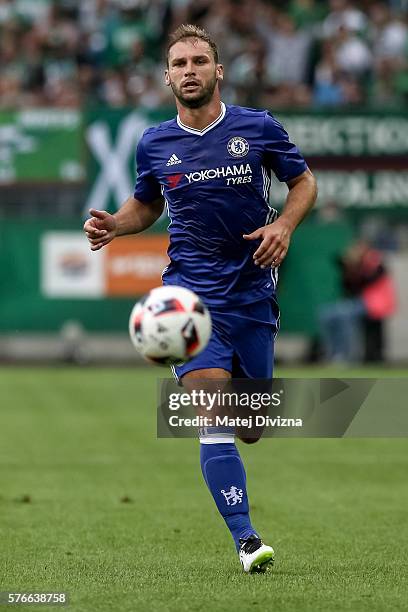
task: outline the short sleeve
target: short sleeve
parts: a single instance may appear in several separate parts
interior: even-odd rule
[[[149,203],[158,199],[161,194],[161,186],[154,176],[152,172],[150,161],[146,152],[143,137],[138,144],[136,155],[137,173],[137,178],[134,193],[134,197],[142,202]]]
[[[264,161],[266,166],[272,170],[281,182],[286,182],[302,174],[307,168],[307,164],[296,146],[290,142],[288,134],[280,123],[271,115],[268,112],[265,116],[264,133]]]

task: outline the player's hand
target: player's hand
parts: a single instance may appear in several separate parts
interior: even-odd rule
[[[113,240],[117,232],[117,223],[115,217],[106,211],[101,211],[94,209],[90,209],[91,218],[86,221],[83,228],[90,243],[92,251],[97,251]]]
[[[276,267],[280,265],[286,256],[289,246],[292,231],[284,219],[279,218],[271,224],[262,227],[247,235],[242,235],[245,240],[257,240],[261,239],[261,243],[253,255],[254,263],[262,268],[272,267]]]

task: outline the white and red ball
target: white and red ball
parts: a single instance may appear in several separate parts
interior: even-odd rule
[[[152,290],[134,306],[129,319],[129,331],[131,340],[135,348],[146,360],[158,364],[167,365],[187,362],[203,350],[208,343],[211,333],[211,318],[208,310],[195,293],[188,289],[177,286],[163,286]]]

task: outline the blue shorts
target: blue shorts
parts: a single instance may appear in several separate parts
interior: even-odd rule
[[[180,366],[173,367],[173,373],[179,379],[185,374],[194,370],[212,368],[221,368],[230,372],[234,378],[272,378],[274,351],[274,342],[279,326],[279,309],[275,298],[271,297],[254,303],[237,307],[220,308],[220,307],[209,308],[212,320],[212,334],[206,349],[190,361]]]

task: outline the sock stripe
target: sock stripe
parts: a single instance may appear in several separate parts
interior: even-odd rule
[[[225,427],[204,427],[198,429],[199,439],[201,444],[234,444],[235,440],[234,429]]]
[[[233,435],[229,436],[227,436],[220,434],[213,434],[215,435],[207,436],[200,436],[199,438],[200,444],[234,444],[235,439]]]

